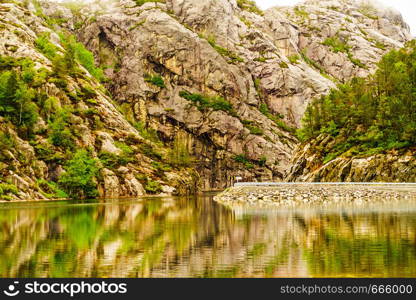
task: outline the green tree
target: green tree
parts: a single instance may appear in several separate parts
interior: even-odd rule
[[[93,198],[98,196],[97,185],[97,177],[99,173],[98,160],[91,157],[90,153],[86,150],[78,150],[70,161],[69,160],[65,166],[65,171],[59,180],[59,184],[62,188],[70,197],[83,199],[84,198]]]

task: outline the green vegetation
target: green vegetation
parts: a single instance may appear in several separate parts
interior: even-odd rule
[[[4,132],[0,131],[0,157],[3,150],[9,150],[14,148],[16,144],[16,140],[14,136],[13,136],[8,132]]]
[[[181,97],[195,104],[200,111],[204,111],[208,109],[211,109],[215,111],[224,111],[233,114],[235,114],[231,103],[219,96],[212,97],[194,93],[194,94],[190,93],[186,91],[181,91],[179,94]]]
[[[267,58],[263,57],[257,57],[259,58],[255,58],[254,61],[261,62],[266,62],[267,60]]]
[[[260,103],[259,111],[275,123],[277,126],[286,131],[294,133],[295,131],[295,129],[286,124],[282,119],[282,117],[280,116],[273,115],[270,111],[267,105],[268,104],[263,103],[261,105]]]
[[[33,67],[34,65],[30,59],[17,59],[5,57],[0,57],[0,112],[3,117],[19,128],[22,135],[29,136],[33,130],[33,126],[36,122],[38,118],[38,108],[34,101],[36,95],[36,91],[31,86],[35,81],[37,74]]]
[[[163,0],[134,0],[134,1],[138,7],[139,6],[140,6],[144,4],[149,2],[154,3],[164,3],[167,1]]]
[[[162,192],[162,188],[160,183],[149,178],[147,178],[147,181],[144,187],[144,188],[148,193],[153,194],[157,194]]]
[[[37,39],[35,40],[35,44],[38,50],[45,55],[48,59],[53,60],[56,56],[58,52],[59,48],[54,44],[50,41],[50,34],[48,33],[44,33],[39,35]]]
[[[231,63],[234,64],[238,63],[239,62],[244,62],[244,59],[239,56],[235,53],[231,51],[216,44],[216,40],[214,36],[212,36],[212,35],[206,38],[202,35],[200,35],[201,38],[205,38],[212,47],[221,55],[229,58]]]
[[[378,65],[378,69],[375,75],[366,79],[356,78],[345,84],[341,84],[328,95],[315,100],[307,109],[303,122],[303,127],[299,132],[299,136],[303,141],[315,138],[321,134],[332,135],[336,142],[331,149],[325,149],[326,162],[340,155],[369,155],[390,150],[416,146],[416,96],[415,92],[416,80],[416,67],[415,63],[416,57],[416,41],[410,41],[404,49],[394,50],[384,56]]]
[[[105,167],[109,169],[116,170],[118,167],[127,165],[127,164],[132,162],[135,161],[133,149],[129,146],[125,144],[120,142],[116,142],[115,144],[117,148],[118,148],[122,151],[118,154],[107,152],[102,152],[99,154],[99,158],[102,163]]]
[[[256,1],[248,0],[237,0],[237,4],[240,9],[248,11],[259,15],[262,16],[264,15],[264,12],[259,8],[257,6],[255,2]]]
[[[300,58],[299,55],[295,54],[288,57],[288,58],[291,64],[298,64]]]
[[[345,41],[341,40],[338,36],[334,36],[334,37],[327,38],[323,43],[323,45],[330,47],[332,51],[336,53],[340,52],[345,53],[351,62],[359,67],[364,68],[368,68],[358,59],[353,57],[352,53],[351,52],[351,47]]]
[[[0,199],[5,200],[12,200],[12,195],[18,195],[18,191],[17,187],[13,184],[7,183],[0,183]]]
[[[70,110],[68,108],[64,108],[59,110],[53,117],[52,121],[49,122],[48,130],[49,134],[49,140],[53,145],[67,149],[71,151],[75,149],[75,141],[73,132],[71,130],[70,118],[71,114]]]
[[[246,157],[247,156],[243,154],[241,155],[237,155],[233,157],[233,159],[235,162],[243,164],[246,169],[252,169],[257,165],[261,167],[263,167],[266,165],[267,159],[267,158],[263,156],[258,160],[252,160]]]
[[[307,18],[309,18],[309,13],[305,11],[302,7],[296,6],[294,9],[294,11],[295,15],[304,19]]]
[[[386,50],[386,45],[379,41],[376,41],[374,45],[376,45],[374,46],[382,50]]]
[[[65,171],[59,180],[59,185],[71,198],[93,198],[98,196],[97,185],[96,181],[99,173],[98,163],[97,159],[92,158],[90,153],[86,150],[78,150],[74,155],[72,159],[67,162],[65,166]]]
[[[148,127],[145,126],[147,125],[143,122],[135,122],[134,125],[134,127],[138,130],[140,134],[144,139],[149,140],[157,144],[159,144],[161,145],[162,143],[160,139],[156,130],[152,128]]]
[[[325,45],[332,48],[331,49],[331,50],[336,53],[340,52],[347,53],[349,52],[351,47],[344,41],[339,38],[338,36],[334,36],[334,37],[327,38],[323,43],[323,45]]]
[[[193,157],[192,157],[188,148],[187,142],[185,138],[181,136],[176,135],[174,140],[173,147],[169,153],[169,162],[172,166],[179,167],[188,167],[192,165],[193,161]]]
[[[67,53],[71,54],[85,69],[87,69],[90,74],[98,80],[102,82],[106,80],[102,69],[96,66],[94,56],[90,51],[88,51],[82,43],[77,42],[75,36],[68,34],[64,34],[60,34],[61,41]]]
[[[139,147],[140,152],[149,157],[155,160],[162,160],[163,156],[153,145],[142,143]]]
[[[45,197],[50,198],[61,199],[68,198],[68,194],[61,190],[55,182],[51,182],[43,179],[39,179],[38,181],[37,179],[37,185],[42,191],[42,193]]]
[[[100,81],[105,81],[106,79],[101,68],[96,67],[93,54],[85,48],[83,44],[79,43],[73,35],[66,33],[59,33],[61,43],[65,50],[63,56],[61,55],[58,47],[50,41],[50,34],[48,33],[41,34],[36,40],[35,44],[39,51],[52,61],[55,74],[64,79],[68,73],[72,75],[81,72],[77,69],[76,62],[77,62],[85,68],[95,78]]]
[[[251,26],[252,28],[252,22],[251,22],[246,18],[241,16],[240,19],[246,26],[250,28]]]
[[[237,155],[233,157],[234,161],[235,161],[244,165],[246,169],[252,169],[254,168],[254,164],[244,155]]]
[[[264,131],[260,128],[252,124],[255,122],[247,120],[242,120],[241,122],[243,123],[244,127],[248,129],[249,130],[251,134],[257,135],[261,135],[260,136],[264,134]]]
[[[144,79],[146,80],[144,81],[152,84],[160,88],[164,88],[166,87],[163,79],[160,75],[151,75],[147,74]]]
[[[279,66],[282,68],[287,68],[285,69],[289,68],[289,66],[286,62],[282,61],[280,63],[279,61]]]

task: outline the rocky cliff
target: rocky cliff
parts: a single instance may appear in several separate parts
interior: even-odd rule
[[[301,145],[293,158],[293,164],[287,178],[288,181],[309,182],[416,182],[416,162],[415,149],[410,149],[394,150],[384,154],[356,156],[345,156],[326,162],[322,154],[322,149],[331,148],[335,141],[332,136],[322,135],[312,141]]]
[[[276,7],[263,12],[248,1],[222,0],[169,0],[156,2],[123,0],[90,2],[87,6],[47,1],[0,1],[1,24],[0,55],[16,59],[31,58],[36,70],[53,71],[53,63],[35,41],[47,35],[62,56],[68,51],[58,33],[72,33],[94,56],[96,65],[104,70],[106,80],[100,82],[92,76],[93,69],[81,67],[82,75],[66,74],[64,78],[67,84],[54,80],[52,75],[36,86],[29,86],[46,97],[58,99],[57,107],[69,106],[71,112],[66,124],[74,136],[76,148],[89,148],[93,156],[104,162],[97,183],[102,196],[127,196],[143,194],[146,190],[170,193],[175,190],[182,193],[203,189],[225,188],[237,174],[248,180],[283,180],[291,165],[291,158],[298,143],[294,133],[310,100],[329,91],[335,84],[357,76],[365,76],[371,73],[380,57],[390,49],[400,47],[410,38],[409,29],[399,14],[362,1],[306,1],[294,7]],[[49,141],[48,116],[41,113],[33,136],[25,137],[6,119],[2,119],[2,130],[16,139],[16,147],[6,150],[2,162],[2,181],[16,184],[20,193],[11,196],[21,198],[46,197],[38,180],[55,181],[64,170],[66,157],[49,161],[36,148]],[[51,153],[66,152],[58,145],[47,145]],[[135,157],[120,164],[120,156]],[[118,163],[109,163],[110,158]]]

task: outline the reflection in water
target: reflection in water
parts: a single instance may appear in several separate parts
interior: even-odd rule
[[[78,204],[62,203],[7,205],[0,206],[0,277],[282,277],[335,276],[416,277],[416,206],[407,206],[393,211],[388,209],[370,210],[360,209],[271,211],[267,210],[231,210],[213,202],[210,196],[194,199],[184,198]]]

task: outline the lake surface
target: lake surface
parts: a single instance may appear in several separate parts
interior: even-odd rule
[[[211,195],[189,198],[159,198],[94,202],[11,203],[0,205],[0,277],[352,277],[416,277],[416,203],[408,202],[398,205],[374,207],[342,207],[327,209],[317,208],[284,210],[280,209],[228,208],[214,202]]]

